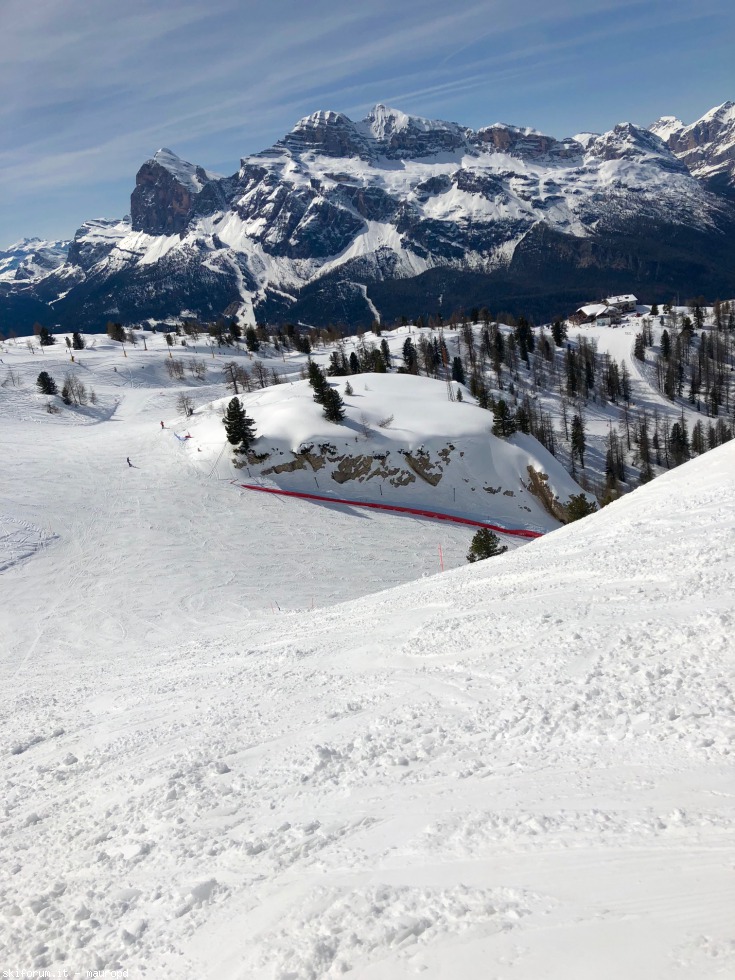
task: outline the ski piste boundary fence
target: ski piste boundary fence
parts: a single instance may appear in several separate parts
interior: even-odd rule
[[[404,514],[436,520],[441,520],[464,525],[488,529],[503,535],[533,539],[542,537],[544,533],[527,529],[516,529],[506,528],[493,524],[453,515],[421,509],[405,507],[396,505],[372,502],[365,502],[303,492],[291,491],[276,488],[240,483],[233,480],[232,485],[248,490],[275,495],[368,509]]]

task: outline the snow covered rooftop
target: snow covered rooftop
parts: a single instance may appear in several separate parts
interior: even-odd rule
[[[607,304],[588,304],[579,308],[577,312],[583,314],[586,318],[595,317],[603,314],[609,311],[609,308]]]

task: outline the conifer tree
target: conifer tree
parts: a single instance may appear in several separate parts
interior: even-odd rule
[[[639,451],[641,463],[640,474],[640,483],[646,483],[653,479],[654,475],[651,464],[651,445],[649,437],[647,416],[646,418],[645,412],[641,420],[638,437]],[[657,439],[656,435],[653,439]]]
[[[247,452],[251,443],[256,437],[253,420],[248,417],[238,398],[234,396],[228,404],[227,412],[223,420],[226,429],[227,439],[234,447],[234,453],[239,454]]]
[[[83,337],[79,331],[74,331],[72,335],[72,345],[73,349],[78,350],[85,349],[85,342]]]
[[[688,459],[690,452],[689,439],[686,422],[682,412],[681,420],[676,422],[672,426],[670,436],[670,448],[672,459],[675,465],[679,465]]]
[[[494,435],[501,437],[506,437],[515,431],[515,422],[513,414],[504,399],[500,399],[493,409],[494,422],[492,431]]]
[[[552,325],[552,337],[556,347],[562,347],[567,338],[567,329],[563,322],[558,318]]]
[[[337,390],[331,387],[328,387],[323,400],[324,411],[324,415],[327,420],[336,423],[342,422],[345,416],[344,404],[342,399]]]
[[[579,458],[581,466],[584,470],[584,457],[586,446],[584,425],[580,416],[576,413],[573,417],[571,427],[571,446],[572,460],[575,456]]]
[[[56,384],[52,377],[45,371],[41,371],[38,376],[36,383],[39,390],[42,394],[51,395],[56,395],[58,390]]]
[[[522,404],[517,410],[515,416],[515,423],[517,430],[528,435],[531,431],[531,424],[527,404]]]
[[[573,522],[596,512],[597,508],[596,504],[589,501],[583,493],[571,495],[566,509],[566,515],[567,523]]]
[[[508,549],[507,546],[500,546],[499,540],[496,534],[488,528],[480,528],[473,537],[467,557],[467,561],[471,563],[505,553]]]
[[[320,367],[313,361],[309,359],[308,366],[308,380],[314,392],[313,399],[319,404],[325,404],[326,391],[330,390],[326,377]]]
[[[387,370],[390,370],[391,364],[391,356],[389,346],[387,341],[384,337],[381,341],[381,351],[384,363]]]
[[[252,352],[258,352],[260,345],[255,328],[251,326],[245,330],[245,338],[247,349]]]
[[[410,373],[414,374],[418,373],[418,359],[416,349],[409,336],[405,341],[403,347],[403,358],[406,370]]]
[[[328,370],[329,376],[344,376],[348,374],[349,370],[344,352],[342,349],[333,351],[330,355],[330,360]]]

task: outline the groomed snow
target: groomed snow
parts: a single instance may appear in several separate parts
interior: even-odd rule
[[[129,975],[278,980],[440,978],[698,980],[727,976],[735,966],[731,751],[735,508],[735,444],[731,443],[673,471],[591,517],[489,561],[435,575],[439,542],[448,565],[461,563],[469,533],[432,523],[237,494],[224,459],[204,473],[194,460],[185,422],[172,411],[178,389],[165,379],[165,350],[129,353],[99,337],[94,350],[79,354],[79,369],[98,394],[97,406],[53,416],[30,390],[1,388],[3,474],[0,533],[14,535],[13,558],[0,573],[3,695],[0,734],[4,780],[0,826],[0,969],[129,970]],[[2,355],[21,374],[40,370],[40,359],[16,346]],[[43,368],[59,373],[65,356],[57,347],[44,355]]]

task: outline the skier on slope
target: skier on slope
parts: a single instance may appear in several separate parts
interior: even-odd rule
[[[126,460],[129,467],[132,467],[133,465],[130,460],[130,457],[126,457]]]
[[[160,423],[162,429],[166,428],[165,427],[164,423],[162,420]]]

